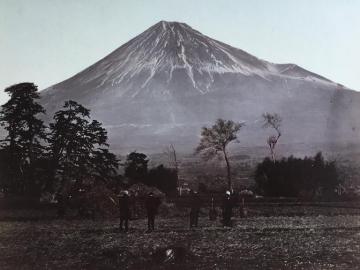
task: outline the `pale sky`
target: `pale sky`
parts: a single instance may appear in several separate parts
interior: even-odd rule
[[[8,99],[3,91],[5,87],[21,82],[27,81],[36,83],[40,90],[66,79],[99,60],[121,45],[161,20],[185,22],[193,28],[211,37],[244,50],[262,59],[277,63],[294,63],[355,90],[360,90],[360,0],[233,0],[186,0],[180,1],[162,0],[0,0],[0,105]]]

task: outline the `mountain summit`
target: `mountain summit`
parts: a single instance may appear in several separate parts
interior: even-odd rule
[[[204,35],[184,23],[160,21],[101,60],[72,77],[62,82],[42,91],[43,103],[50,112],[57,110],[65,100],[73,99],[90,108],[94,117],[102,121],[108,126],[113,143],[120,145],[138,147],[156,143],[162,145],[172,141],[187,144],[194,144],[202,125],[212,122],[219,117],[248,122],[249,132],[259,126],[258,121],[262,113],[267,111],[280,113],[284,119],[284,136],[286,141],[330,141],[342,139],[347,140],[354,138],[354,133],[360,125],[354,116],[356,111],[354,100],[359,100],[359,94],[349,90],[321,76],[306,70],[294,64],[274,64],[251,55],[244,51],[233,47]],[[262,135],[251,135],[247,142],[251,144],[263,143]]]
[[[278,65],[261,60],[241,50],[205,36],[184,23],[161,21],[125,44],[106,57],[70,79],[71,83],[77,85],[89,85],[96,89],[115,89],[116,95],[134,98],[151,93],[155,96],[170,97],[174,95],[185,95],[182,84],[187,83],[186,90],[187,94],[207,93],[211,91],[215,82],[214,77],[220,74],[238,74],[244,76],[257,76],[266,80],[273,76],[277,76],[310,80],[318,80],[324,83],[331,83],[330,81],[292,64]],[[157,83],[159,80],[167,82],[165,84],[161,83],[160,88]],[[175,88],[183,88],[176,93]]]

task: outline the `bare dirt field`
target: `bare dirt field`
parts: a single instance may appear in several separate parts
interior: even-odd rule
[[[223,228],[219,221],[211,222],[204,216],[200,218],[200,228],[188,230],[188,219],[183,217],[171,218],[158,218],[155,232],[146,233],[146,219],[141,219],[131,222],[130,233],[119,233],[117,220],[100,221],[78,220],[0,221],[0,269],[233,269],[360,269],[360,215],[356,214],[347,215],[343,213],[335,215],[290,216],[268,217],[261,216],[245,218],[236,218],[233,228]]]

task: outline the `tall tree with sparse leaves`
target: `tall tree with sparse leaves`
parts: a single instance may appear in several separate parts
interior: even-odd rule
[[[75,102],[70,100],[65,102],[63,109],[55,113],[54,118],[54,123],[50,124],[51,135],[49,139],[50,145],[50,153],[53,170],[54,180],[58,180],[51,185],[55,190],[66,194],[75,185],[80,185],[85,181],[94,180],[99,179],[105,181],[109,180],[116,175],[116,170],[118,167],[118,161],[115,155],[108,150],[107,138],[107,132],[98,121],[94,120],[90,121],[90,110]]]
[[[237,133],[241,128],[244,124],[235,122],[230,120],[218,119],[215,124],[211,128],[203,127],[201,134],[201,139],[199,144],[194,153],[200,153],[205,159],[209,159],[214,157],[221,153],[226,163],[227,171],[228,188],[232,190],[231,171],[230,164],[227,151],[227,146],[232,142],[237,140]]]
[[[274,114],[268,113],[264,113],[263,115],[264,125],[263,123],[263,128],[271,128],[275,130],[277,134],[275,135],[270,135],[267,140],[268,145],[270,150],[270,153],[273,161],[274,163],[276,159],[275,152],[275,147],[278,141],[281,136],[281,130],[280,130],[282,119],[277,113],[272,113]]]
[[[169,160],[169,164],[174,170],[176,174],[176,187],[179,192],[180,185],[179,174],[179,162],[177,156],[177,154],[175,148],[173,144],[171,144],[166,148],[164,153],[168,156]]]
[[[43,156],[44,148],[41,142],[47,140],[46,132],[46,128],[43,122],[39,117],[46,112],[44,108],[36,101],[40,98],[37,87],[34,83],[20,83],[6,88],[5,91],[10,97],[9,101],[1,107],[0,118],[0,123],[8,133],[6,137],[1,141],[2,145],[1,154],[7,156],[9,164],[8,169],[9,171],[7,175],[8,181],[7,185],[11,192],[33,195],[39,195],[42,184],[37,181],[39,179],[36,175],[36,166],[37,160]]]

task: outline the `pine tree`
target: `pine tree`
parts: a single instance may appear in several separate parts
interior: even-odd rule
[[[46,128],[43,121],[38,117],[46,112],[37,101],[40,97],[37,91],[37,86],[32,83],[20,83],[6,88],[5,91],[10,97],[9,101],[2,106],[0,114],[0,123],[8,133],[4,140],[1,141],[2,145],[2,154],[8,156],[10,165],[8,175],[8,182],[10,191],[18,193],[25,193],[33,195],[38,192],[42,184],[37,181],[35,163],[43,154],[44,148],[40,141],[46,141]]]
[[[118,165],[118,161],[115,155],[108,150],[107,137],[107,132],[98,121],[94,120],[90,121],[90,111],[76,102],[71,100],[66,102],[62,109],[55,113],[54,118],[54,123],[50,124],[51,135],[49,140],[50,144],[50,154],[52,163],[54,179],[59,181],[52,183],[54,189],[66,194],[73,185],[79,186],[86,181],[92,182],[98,179],[106,181],[115,176]]]

